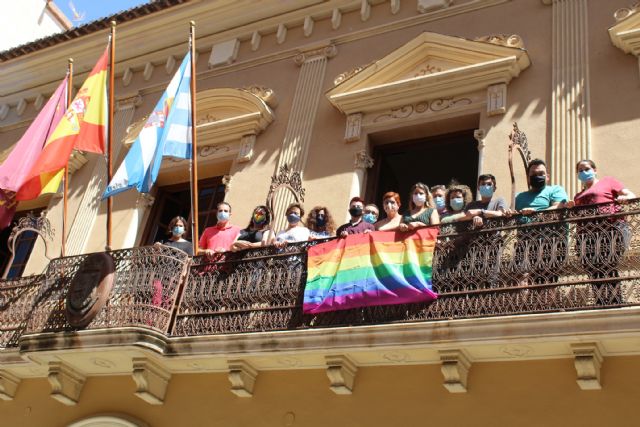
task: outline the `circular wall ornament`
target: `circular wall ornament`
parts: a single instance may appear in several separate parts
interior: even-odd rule
[[[87,257],[82,264],[71,281],[67,295],[65,316],[71,326],[79,328],[84,328],[92,321],[106,303],[113,285],[114,279],[115,264],[111,256],[106,253],[95,253]]]

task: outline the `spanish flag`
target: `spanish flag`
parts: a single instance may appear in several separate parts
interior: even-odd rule
[[[73,150],[97,153],[101,154],[105,152],[106,127],[108,118],[107,97],[107,71],[109,60],[109,49],[108,47],[96,64],[46,143],[39,157],[16,195],[16,200],[32,200],[43,194],[57,192],[64,174],[64,169],[68,162]]]

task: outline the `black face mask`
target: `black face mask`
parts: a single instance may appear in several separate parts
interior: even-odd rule
[[[358,217],[362,216],[363,212],[363,209],[358,207],[354,207],[349,209],[349,212],[352,217]]]
[[[532,188],[537,190],[541,189],[545,186],[546,182],[546,176],[532,176],[530,177],[529,178],[529,182]]]

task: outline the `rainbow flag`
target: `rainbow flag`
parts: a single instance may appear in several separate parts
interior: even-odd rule
[[[308,271],[303,304],[303,311],[310,314],[371,306],[400,304],[422,302],[430,302],[437,298],[437,294],[432,290],[432,263],[438,231],[436,227],[419,229],[410,233],[382,231],[365,234],[351,235],[311,247],[308,251]]]

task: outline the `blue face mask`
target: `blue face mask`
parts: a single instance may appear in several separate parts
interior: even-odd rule
[[[230,216],[230,212],[220,211],[217,213],[217,217],[218,221],[228,221]]]
[[[479,188],[479,192],[482,198],[483,197],[492,197],[494,192],[493,186],[491,185],[481,185]]]
[[[434,199],[435,204],[438,210],[441,210],[445,208],[445,201],[444,197],[440,196],[436,196]]]
[[[371,213],[368,213],[363,216],[363,220],[368,223],[373,224],[376,222],[376,217],[375,215]]]
[[[461,211],[464,206],[464,199],[462,198],[451,198],[450,201],[451,208],[456,211]]]
[[[297,224],[299,221],[300,223],[300,216],[294,213],[292,213],[287,215],[287,220],[289,224]]]
[[[172,230],[172,234],[175,236],[181,236],[184,232],[184,227],[180,226],[174,226]]]
[[[594,170],[592,169],[587,169],[589,170],[584,170],[579,172],[578,175],[578,179],[583,183],[585,183],[591,181],[595,178],[596,174]]]

